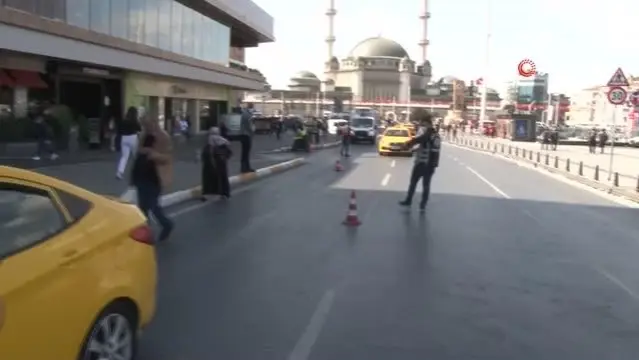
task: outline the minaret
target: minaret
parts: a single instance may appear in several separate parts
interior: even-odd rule
[[[422,33],[422,40],[418,43],[422,50],[422,64],[426,62],[427,58],[427,48],[429,44],[427,27],[428,29],[428,19],[430,18],[430,14],[428,11],[428,0],[424,0],[424,9],[420,17],[423,26]]]
[[[326,12],[326,15],[328,18],[329,33],[325,41],[327,45],[328,51],[328,62],[334,57],[334,51],[333,53],[335,40],[334,31],[334,18],[337,13],[335,6],[335,0],[330,0],[329,8]]]

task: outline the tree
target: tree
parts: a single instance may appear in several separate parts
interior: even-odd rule
[[[413,108],[410,115],[410,120],[420,122],[426,120],[432,120],[432,114],[427,110],[423,108]]]

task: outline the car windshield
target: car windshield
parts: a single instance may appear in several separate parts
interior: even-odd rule
[[[388,129],[384,134],[384,136],[393,137],[409,137],[409,135],[408,130],[396,129]]]
[[[374,124],[374,120],[370,118],[354,118],[352,119],[351,120],[351,126],[354,127],[361,127],[372,128]]]

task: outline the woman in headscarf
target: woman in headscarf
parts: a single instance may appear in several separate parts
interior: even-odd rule
[[[230,196],[230,188],[227,163],[232,154],[229,141],[220,135],[220,129],[217,127],[212,127],[209,131],[208,140],[201,153],[202,171],[202,200],[206,201],[210,195],[218,195],[223,199],[228,199]]]

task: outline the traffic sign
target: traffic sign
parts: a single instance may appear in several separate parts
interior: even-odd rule
[[[616,105],[620,105],[626,102],[627,96],[627,91],[620,87],[611,87],[607,95],[607,97],[610,103]]]
[[[627,78],[621,68],[618,68],[613,75],[607,84],[608,87],[625,87],[629,86],[629,83]]]

